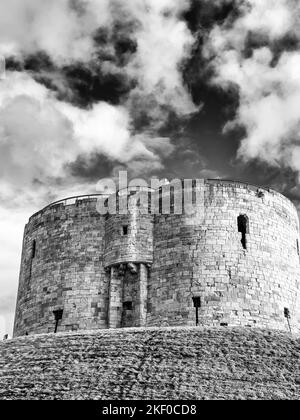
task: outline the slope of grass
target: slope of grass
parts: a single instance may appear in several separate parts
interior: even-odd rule
[[[0,399],[300,399],[300,337],[281,332],[239,329],[164,328],[140,329],[104,330],[96,332],[87,332],[64,334],[31,336],[0,343]]]

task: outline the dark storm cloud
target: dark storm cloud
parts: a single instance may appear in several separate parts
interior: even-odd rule
[[[89,107],[94,103],[100,101],[104,101],[115,105],[121,103],[123,98],[135,87],[136,83],[134,79],[129,77],[122,69],[127,65],[130,58],[136,51],[136,42],[129,37],[130,33],[126,33],[127,24],[122,24],[117,22],[110,28],[99,28],[94,35],[95,53],[92,59],[86,62],[75,62],[69,65],[56,65],[45,52],[38,52],[19,59],[12,57],[8,57],[6,65],[7,70],[11,70],[24,71],[30,73],[34,78],[38,82],[57,93],[58,98],[83,107]]]
[[[94,182],[96,180],[104,178],[111,176],[114,168],[118,163],[117,161],[113,162],[104,155],[95,155],[91,159],[87,161],[83,156],[78,157],[76,161],[71,164],[69,168],[71,174],[76,177],[80,177],[88,181]]]
[[[233,20],[239,15],[239,10],[236,4],[238,0],[219,1],[201,0],[192,0],[190,8],[184,15],[189,27],[192,32],[197,33],[200,31],[207,31],[211,30],[214,25],[219,24],[223,22],[230,17]]]

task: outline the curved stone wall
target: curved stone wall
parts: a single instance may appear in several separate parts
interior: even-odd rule
[[[148,211],[148,191],[146,194],[147,205],[142,207],[143,203],[138,202],[139,197],[138,191],[134,191],[126,197],[126,204],[127,214],[120,214],[119,207],[119,199],[116,197],[117,205],[117,214],[108,214],[106,217],[105,242],[104,261],[105,266],[108,267],[120,264],[133,263],[153,263],[153,217]]]
[[[14,336],[27,334],[74,330],[167,325],[232,326],[247,326],[300,331],[300,280],[299,223],[296,209],[288,199],[273,191],[231,181],[209,180],[197,180],[191,189],[193,198],[190,210],[179,215],[171,204],[171,214],[163,214],[160,201],[158,214],[142,211],[134,193],[129,201],[130,213],[101,215],[97,211],[97,198],[76,200],[74,204],[59,204],[50,206],[32,217],[25,230]]]
[[[71,205],[58,204],[32,216],[25,229],[19,288],[16,312],[14,333],[16,336],[34,333],[40,333],[53,332],[55,328],[55,318],[53,311],[63,309],[63,315],[58,326],[58,331],[65,331],[81,329],[107,328],[107,320],[108,290],[109,278],[103,267],[103,254],[105,221],[96,210],[96,199],[83,199]]]
[[[300,323],[300,266],[298,245],[299,235],[298,215],[294,206],[288,199],[273,191],[261,190],[241,183],[218,181],[208,181],[199,188],[204,188],[204,207],[197,206],[195,213],[191,215],[160,215],[155,217],[154,234],[154,260],[149,281],[150,310],[148,314],[148,325],[195,325],[196,313],[193,303],[193,297],[200,298],[200,305],[198,309],[199,325],[244,325],[288,329],[288,323],[283,313],[286,307],[290,312],[292,329],[299,330]],[[248,223],[243,243],[238,220],[240,216],[245,217]]]

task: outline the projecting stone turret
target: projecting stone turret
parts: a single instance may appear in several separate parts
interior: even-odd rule
[[[135,192],[130,191],[132,210],[129,214],[100,214],[97,210],[97,196],[64,200],[49,206],[31,217],[25,229],[14,335],[36,334],[91,329],[101,329],[125,327],[172,326],[247,326],[300,332],[300,286],[299,223],[296,209],[289,200],[277,192],[231,181],[211,180],[194,180],[192,190],[192,211],[177,213],[171,205],[169,214],[165,214],[160,205],[165,193],[161,193],[158,212],[140,211],[140,203],[134,199]]]

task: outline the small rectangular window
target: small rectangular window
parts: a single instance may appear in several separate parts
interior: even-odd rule
[[[199,324],[199,309],[201,306],[201,298],[199,296],[195,296],[192,298],[194,306],[196,313],[196,326],[200,325]]]
[[[53,311],[54,316],[55,320],[55,326],[54,333],[56,333],[58,329],[58,325],[60,320],[61,322],[63,315],[63,309],[61,309]]]
[[[125,224],[122,228],[122,232],[123,236],[129,235],[128,234],[128,226],[126,225]]]
[[[196,308],[200,308],[201,306],[201,301],[200,297],[193,297],[193,301],[195,309]]]
[[[63,310],[61,309],[53,311],[54,317],[55,317],[55,321],[58,321],[62,319],[63,314]]]
[[[123,309],[126,310],[132,310],[133,306],[131,301],[126,301],[128,302],[124,302],[123,305]]]

